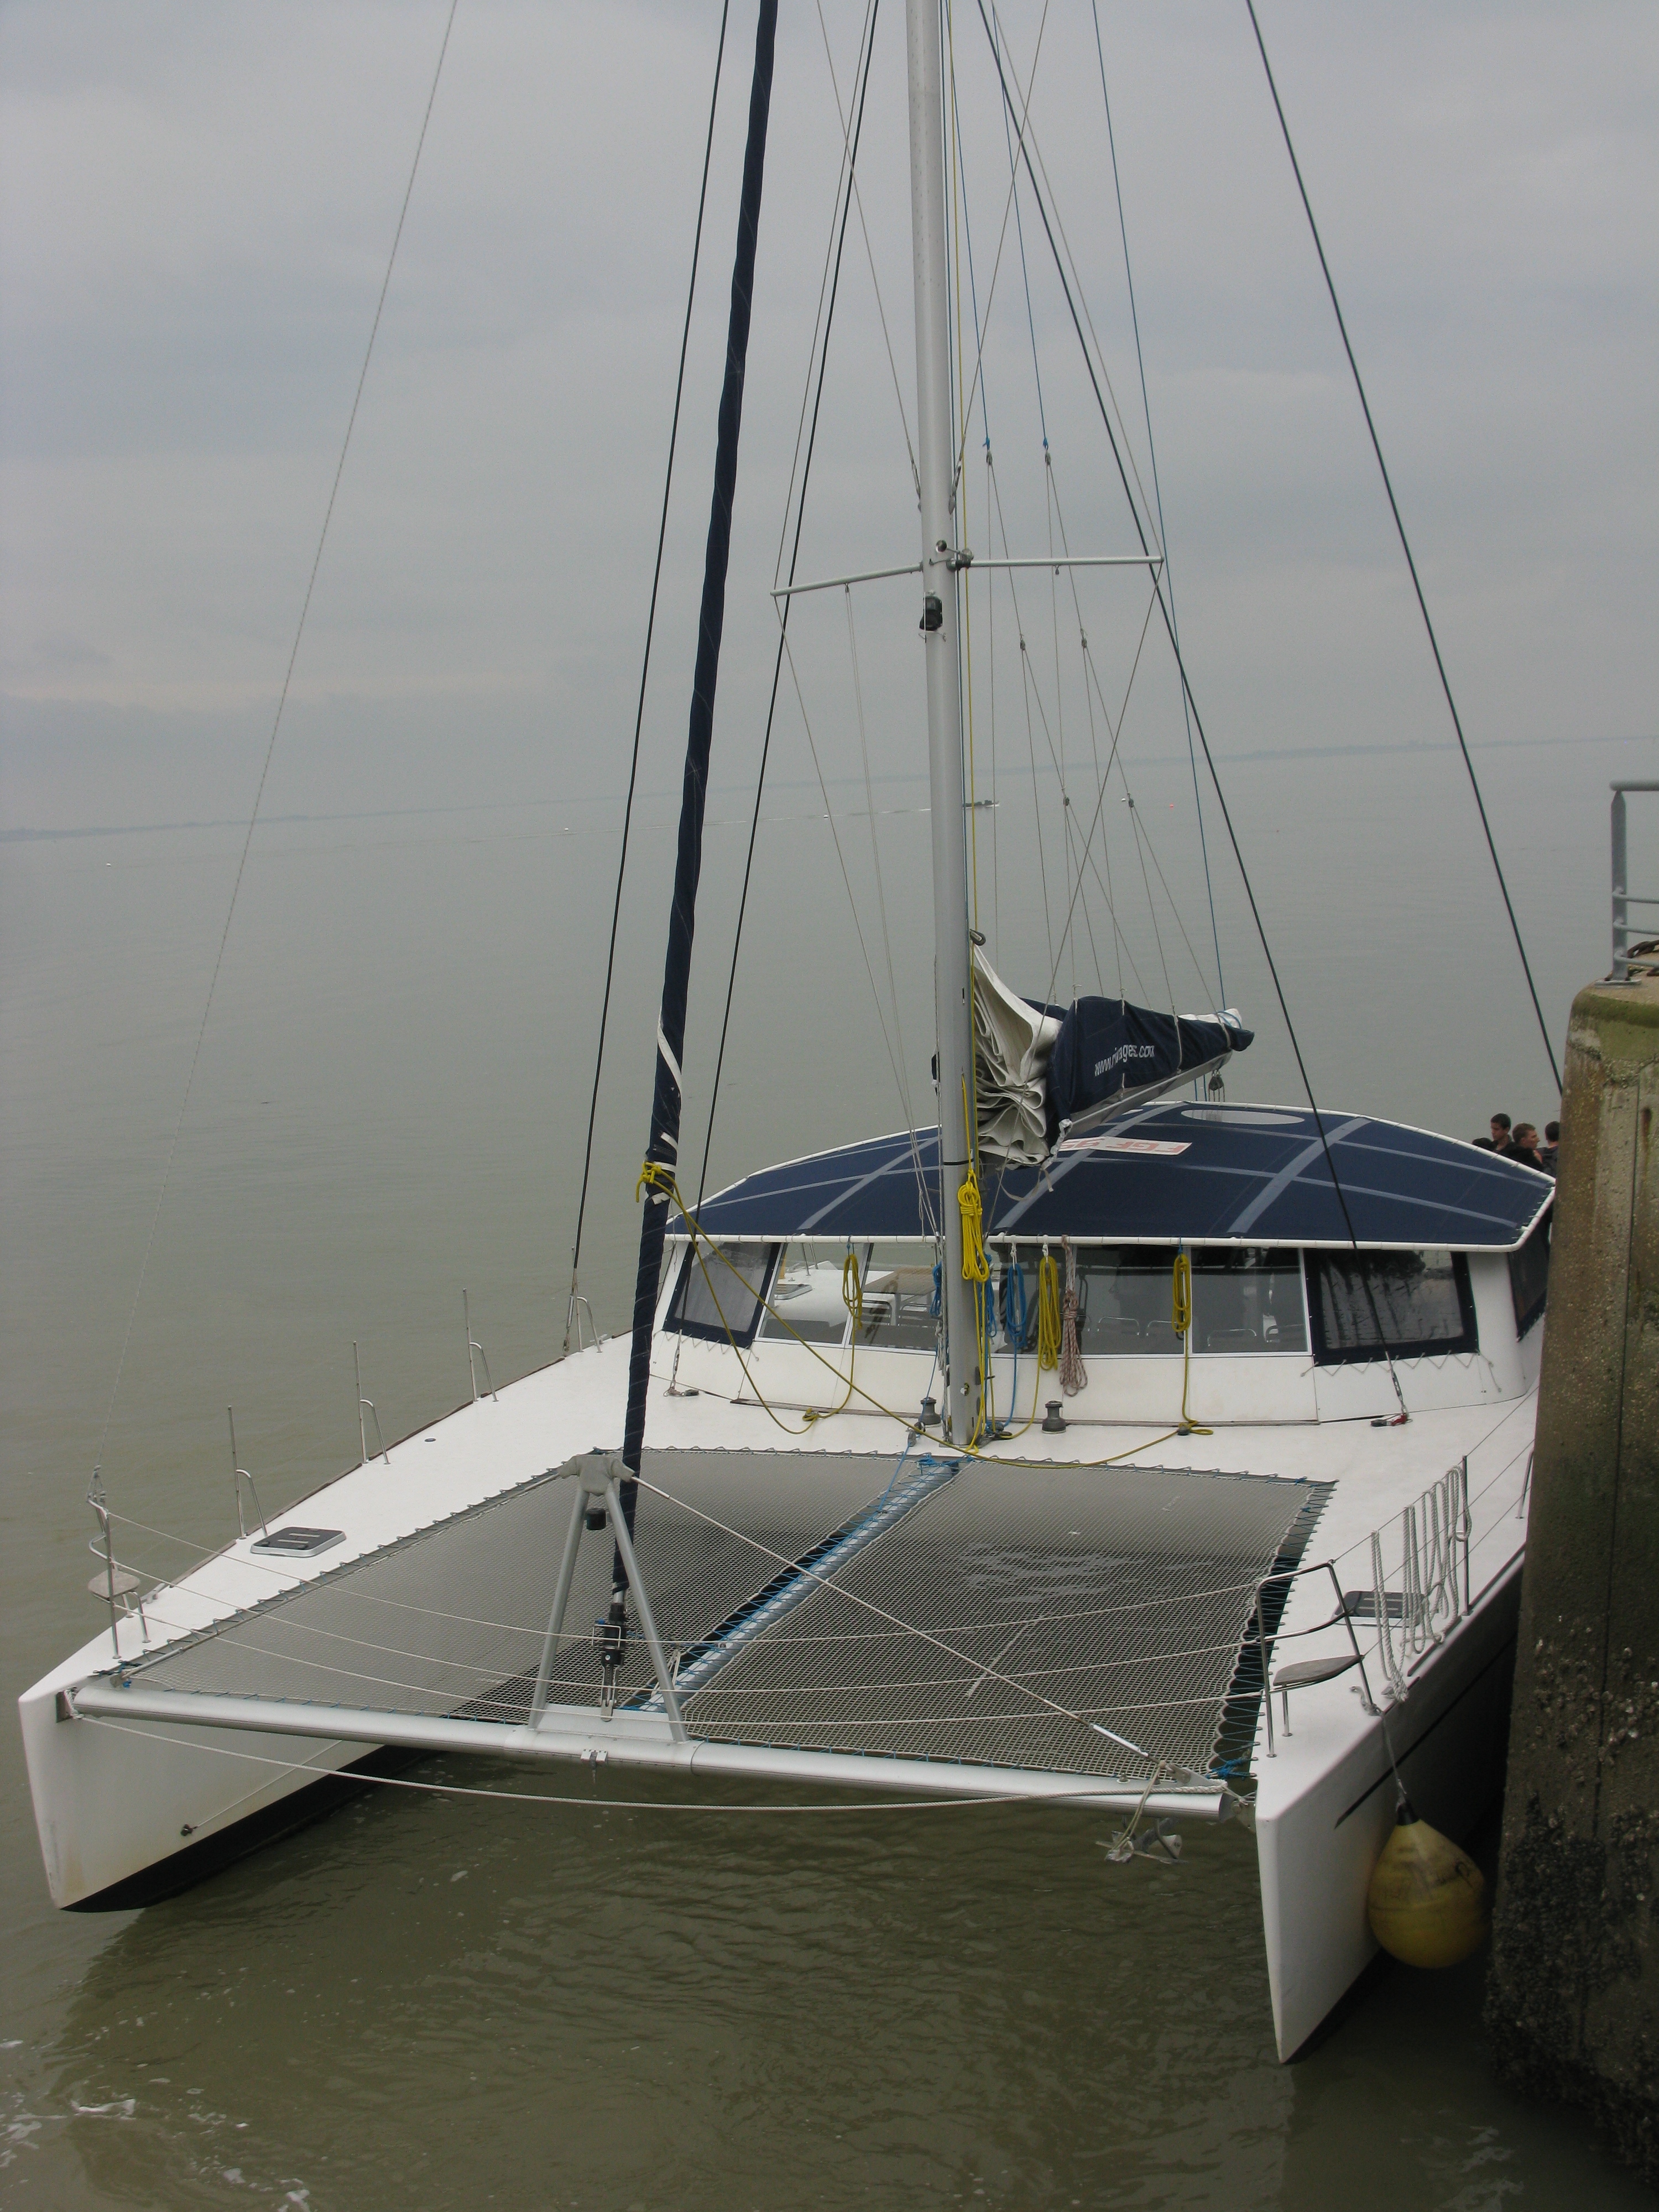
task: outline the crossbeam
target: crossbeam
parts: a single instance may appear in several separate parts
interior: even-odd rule
[[[815,1752],[675,1736],[666,1715],[617,1710],[607,1722],[592,1706],[546,1705],[533,1725],[500,1723],[246,1697],[154,1689],[101,1676],[61,1695],[60,1719],[132,1723],[504,1759],[523,1764],[594,1763],[710,1778],[732,1778],[845,1789],[896,1797],[1004,1799],[1074,1803],[1087,1809],[1123,1811],[1143,1806],[1147,1816],[1220,1821],[1231,1817],[1240,1802],[1226,1787],[1152,1790],[1055,1771],[853,1753]]]

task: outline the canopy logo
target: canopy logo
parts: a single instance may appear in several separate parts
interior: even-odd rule
[[[1097,1079],[1127,1060],[1155,1058],[1155,1048],[1151,1044],[1139,1044],[1126,1043],[1105,1058],[1096,1063],[1093,1071],[1094,1079]]]

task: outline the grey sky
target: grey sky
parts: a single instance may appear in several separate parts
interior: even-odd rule
[[[0,12],[3,828],[237,816],[250,799],[443,27],[443,0],[124,6],[9,0]],[[266,803],[273,811],[616,793],[623,783],[718,7],[461,3]],[[1471,738],[1479,744],[1639,738],[1655,727],[1656,116],[1659,55],[1650,4],[1343,6],[1264,0],[1262,20]],[[1444,716],[1241,3],[1123,7],[1100,9],[1174,568],[1194,678],[1222,763],[1266,750],[1450,743]],[[818,15],[783,9],[717,747],[716,781],[752,773],[775,631],[767,599],[840,143]],[[915,527],[902,429],[855,226],[802,562],[809,574],[911,557]],[[647,740],[647,781],[672,786],[683,732],[753,14],[737,0]],[[1044,25],[1031,115],[1146,470],[1089,9],[1013,0],[1003,19],[1022,68]],[[1122,550],[1129,527],[1028,203],[1025,241],[1054,472],[1074,549]],[[1047,526],[1024,298],[1011,231],[985,341],[991,425],[1014,550],[1042,550]],[[900,0],[884,0],[860,173],[905,402],[913,409]],[[877,771],[921,772],[910,593],[861,596],[858,644]],[[983,301],[1006,193],[1006,166],[977,12],[958,2],[956,35],[975,267]],[[844,611],[832,596],[800,620],[802,676],[830,770],[857,770]],[[1185,764],[1168,665],[1147,662],[1125,751]],[[1086,611],[1109,690],[1126,677],[1145,603],[1100,586]],[[862,11],[823,0],[844,97]],[[1018,714],[1011,623],[999,614],[999,712]],[[783,783],[811,774],[795,715],[777,742]],[[1081,690],[1057,702],[1068,759],[1086,756]],[[984,538],[978,421],[970,441],[969,536]],[[1520,887],[1535,915],[1561,862],[1544,849]],[[1032,586],[1026,621],[1048,638],[1048,599]],[[1491,753],[1499,796],[1524,770]]]

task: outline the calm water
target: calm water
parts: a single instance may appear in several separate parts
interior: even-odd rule
[[[3,1729],[7,2197],[54,2208],[295,2203],[322,2212],[445,2205],[763,2208],[912,2202],[1068,2206],[1614,2207],[1649,2202],[1573,2115],[1523,2108],[1493,2083],[1480,2033],[1482,1963],[1435,1979],[1397,1972],[1321,2051],[1292,2070],[1274,2063],[1251,1846],[1238,1832],[1194,1832],[1178,1869],[1106,1863],[1101,1822],[1003,1808],[774,1815],[496,1803],[388,1791],[143,1915],[56,1916],[46,1901],[15,1730]],[[539,1364],[560,1334],[615,810],[553,805],[268,827],[255,849],[103,1453],[116,1509],[162,1534],[128,1531],[123,1550],[161,1569],[231,1529],[224,1407],[269,1505],[291,1498],[354,1455],[351,1341],[392,1437],[454,1404],[465,1385],[461,1287],[499,1379]],[[3,848],[5,1685],[9,1697],[95,1627],[83,1500],[234,864],[234,836],[199,830],[32,842]],[[1437,756],[1239,763],[1237,802],[1319,1085],[1329,1098],[1472,1133],[1497,1104],[1542,1121],[1553,1107],[1455,783]],[[897,1120],[827,833],[786,779],[766,838],[714,1175]],[[1573,986],[1605,967],[1606,778],[1642,768],[1632,745],[1493,751],[1493,805],[1558,1034]],[[653,803],[602,1123],[587,1286],[612,1324],[623,1309],[658,966],[666,806]],[[908,1059],[926,1077],[925,818],[897,812],[881,826]],[[705,1076],[740,835],[716,796],[695,1029]],[[1265,1023],[1243,1096],[1290,1090],[1260,973],[1223,890],[1231,995]],[[1008,888],[1003,965],[1022,976],[1018,897]]]

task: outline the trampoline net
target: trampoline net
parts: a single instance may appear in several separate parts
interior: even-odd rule
[[[1252,1617],[1255,1590],[1296,1528],[1298,1551],[1329,1492],[1306,1482],[1172,1470],[965,1464],[893,1520],[891,1456],[703,1451],[647,1452],[635,1529],[639,1567],[671,1665],[696,1657],[684,1694],[687,1728],[708,1741],[960,1761],[1137,1780],[1165,1766],[1208,1771]],[[240,1613],[143,1667],[143,1680],[156,1687],[508,1723],[526,1720],[574,1493],[570,1480],[547,1475]],[[609,1599],[614,1548],[609,1529],[585,1534],[547,1695],[552,1705],[599,1705],[601,1671],[597,1626]],[[656,1703],[653,1668],[635,1622],[616,1683],[621,1704]]]
[[[546,1475],[245,1613],[141,1670],[149,1686],[512,1723],[526,1719],[574,1499],[573,1482]],[[888,1485],[894,1469],[890,1456],[647,1451],[635,1525],[635,1553],[659,1634],[670,1650],[698,1644],[791,1563],[863,1511]],[[547,1695],[552,1704],[598,1704],[600,1667],[594,1627],[609,1601],[614,1553],[609,1530],[584,1536]],[[653,1676],[644,1642],[635,1633],[617,1679],[619,1698],[648,1688]]]
[[[714,1739],[957,1760],[1139,1779],[1166,1762],[1206,1771],[1260,1583],[1300,1515],[1316,1516],[1328,1492],[1307,1483],[1157,1469],[1012,1469],[970,1465],[732,1661],[691,1702],[686,1718],[696,1734]],[[872,1606],[905,1625],[884,1623]]]

